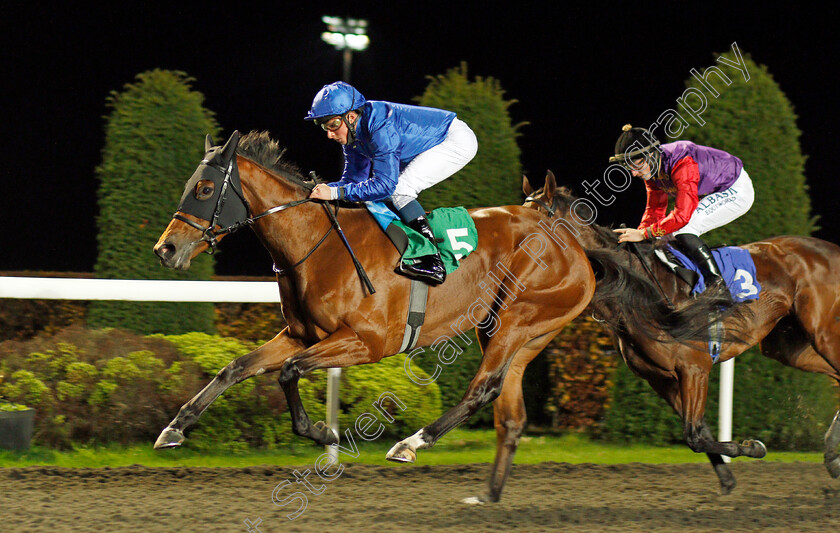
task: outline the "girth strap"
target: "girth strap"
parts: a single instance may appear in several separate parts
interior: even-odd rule
[[[429,286],[425,282],[417,280],[411,280],[409,307],[406,326],[403,341],[398,353],[413,349],[416,345],[419,338],[420,331],[425,319],[425,313]]]

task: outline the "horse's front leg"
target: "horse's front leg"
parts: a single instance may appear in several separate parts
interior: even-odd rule
[[[187,403],[182,406],[178,414],[162,432],[155,443],[154,449],[168,448],[179,446],[185,439],[185,430],[197,420],[200,416],[227,388],[248,378],[267,372],[279,371],[291,356],[304,350],[304,345],[289,336],[287,328],[273,339],[257,349],[236,359],[220,370],[211,382]]]
[[[297,435],[309,438],[321,445],[339,444],[339,435],[323,421],[312,423],[300,398],[298,387],[300,377],[313,370],[327,368],[337,368],[378,361],[382,357],[381,350],[378,357],[374,357],[371,349],[350,328],[342,328],[325,339],[291,358],[285,364],[278,380],[285,394],[292,420],[293,432]]]
[[[649,375],[645,377],[651,386],[675,411],[683,421],[687,420],[681,392],[680,381],[671,377]],[[736,487],[736,480],[720,453],[707,452],[707,456],[719,480],[721,494],[728,494]],[[634,363],[641,360],[637,352],[625,342],[619,339],[619,347],[624,358],[632,368]],[[697,431],[705,442],[715,442],[713,435],[703,417],[704,408],[700,415],[699,425]],[[698,416],[696,406],[701,404],[705,406],[706,393],[703,394],[702,401],[698,402],[694,390],[697,386],[696,382],[689,397],[693,401],[689,404],[695,406],[692,421]],[[695,372],[703,373],[703,366]],[[686,429],[686,436],[692,431]],[[702,385],[701,389],[705,390],[705,385]]]

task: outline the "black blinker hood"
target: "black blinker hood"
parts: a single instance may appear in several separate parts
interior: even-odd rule
[[[187,183],[177,211],[206,221],[210,227],[219,226],[224,229],[249,218],[249,209],[242,192],[238,169],[235,159],[237,146],[242,135],[236,130],[223,147],[213,145],[210,135],[206,136],[204,159]],[[201,180],[211,181],[214,185],[214,192],[210,198],[203,200],[196,198],[196,186]]]

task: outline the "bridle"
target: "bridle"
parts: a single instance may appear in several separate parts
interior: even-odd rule
[[[203,226],[197,222],[182,215],[182,211],[178,211],[173,215],[173,219],[179,220],[200,231],[203,235],[197,242],[206,242],[208,246],[206,253],[213,255],[217,249],[219,237],[232,233],[244,227],[252,225],[258,220],[268,216],[316,200],[309,197],[273,207],[257,215],[251,215],[251,209],[242,192],[236,188],[232,181],[233,172],[236,167],[236,156],[234,155],[226,168],[205,158],[199,163],[223,174],[221,190],[208,226]],[[309,258],[323,243],[335,228],[350,254],[359,275],[371,294],[375,293],[375,289],[367,276],[349,244],[337,219],[338,205],[336,204],[333,211],[330,207],[331,202],[321,202],[331,223],[327,231],[310,250],[298,261],[286,269],[281,269],[274,265],[273,271],[281,276],[289,273]],[[248,216],[242,220],[238,220],[227,226],[216,229],[227,199],[228,190],[233,190]],[[292,182],[311,192],[315,186],[301,180],[287,177]]]
[[[546,203],[540,199],[533,196],[532,194],[525,198],[525,202],[533,202],[537,204],[544,209],[545,209],[548,214],[549,218],[553,217],[556,213],[556,207],[553,205],[550,206]]]
[[[181,221],[202,232],[202,238],[195,242],[205,242],[209,244],[206,253],[213,255],[217,250],[219,237],[232,233],[244,227],[252,225],[258,220],[270,215],[315,200],[310,198],[294,201],[271,208],[259,214],[235,222],[225,227],[216,228],[227,199],[227,191],[232,190],[245,208],[246,213],[250,215],[251,209],[242,192],[232,184],[231,178],[236,161],[234,156],[226,168],[204,158],[200,164],[211,168],[223,174],[222,188],[214,209],[211,219],[206,227],[193,220],[182,215],[180,211],[173,214],[173,219]],[[332,224],[328,231],[317,243],[312,250],[307,253],[302,260],[295,264],[292,268],[296,267],[308,258],[319,247],[334,228]],[[297,183],[311,192],[313,187],[301,181]],[[325,205],[325,209],[330,209]]]

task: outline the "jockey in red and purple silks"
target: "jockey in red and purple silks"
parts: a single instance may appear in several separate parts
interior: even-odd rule
[[[616,143],[615,154],[609,161],[622,163],[634,176],[644,179],[647,192],[647,204],[642,220],[637,229],[630,228],[614,230],[621,234],[618,242],[634,242],[671,235],[675,238],[677,246],[693,260],[710,283],[720,280],[720,273],[707,246],[699,236],[713,229],[723,226],[747,212],[753,204],[754,194],[752,183],[740,159],[722,150],[699,145],[688,141],[679,141],[660,145],[650,132],[642,128],[632,128],[628,123]],[[666,215],[669,197],[675,197],[674,209]]]

